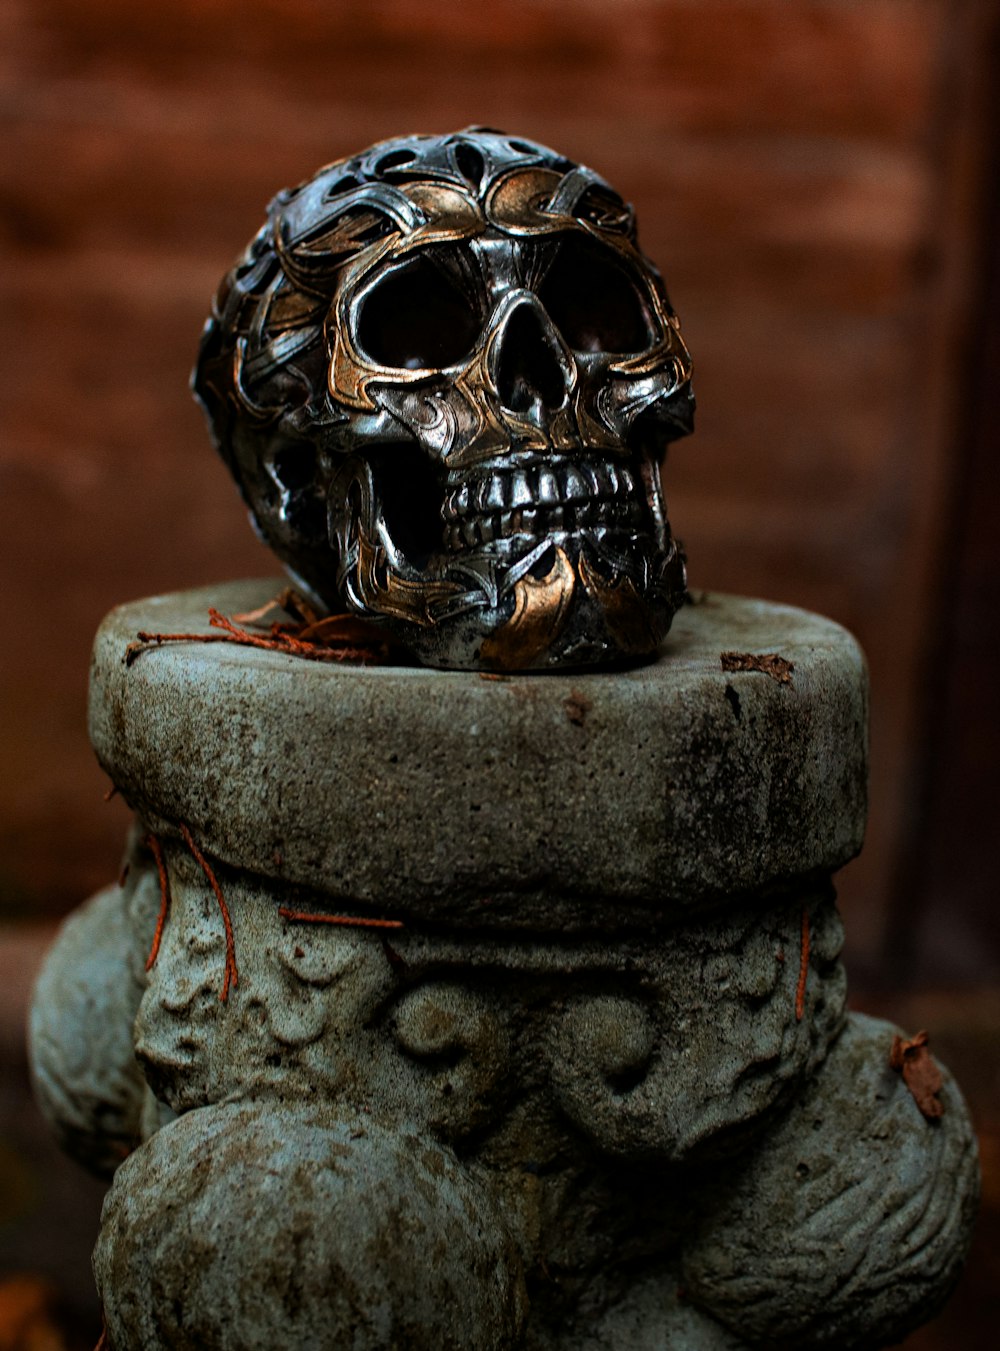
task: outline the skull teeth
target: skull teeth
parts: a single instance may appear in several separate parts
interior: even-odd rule
[[[581,473],[574,466],[570,466],[565,470],[564,487],[564,493],[565,499],[570,501],[583,500],[591,496],[590,490]]]
[[[551,470],[543,469],[539,475],[538,500],[541,505],[548,506],[556,504],[560,499],[559,485],[555,474]]]
[[[634,497],[626,499],[620,497],[612,500],[592,499],[572,504],[518,508],[454,520],[445,525],[444,546],[454,552],[519,536],[543,537],[589,527],[602,533],[617,530],[635,531],[648,528],[648,512],[643,502]]]
[[[522,507],[535,505],[535,495],[528,480],[528,475],[523,472],[517,472],[511,476],[508,486],[510,491],[508,500],[511,507]],[[492,478],[491,482],[495,484],[501,480],[501,476],[497,475]]]
[[[448,528],[471,517],[499,517],[503,534],[510,533],[508,520],[513,512],[540,513],[548,517],[547,526],[558,528],[558,514],[566,508],[575,508],[578,519],[599,503],[643,503],[645,494],[637,485],[637,476],[626,466],[588,461],[537,468],[496,470],[476,480],[463,482],[446,497],[441,512]]]

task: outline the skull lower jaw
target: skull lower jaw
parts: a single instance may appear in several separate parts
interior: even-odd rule
[[[370,462],[359,455],[342,471],[341,490],[331,495],[330,534],[339,556],[338,590],[351,608],[381,622],[424,664],[454,669],[535,670],[627,662],[653,653],[667,631],[685,589],[684,557],[670,536],[660,498],[658,467],[637,457],[632,472],[619,463],[590,460],[582,465],[593,491],[579,491],[580,466],[566,462],[562,499],[552,493],[553,464],[533,470],[498,464],[451,488],[442,508],[444,542],[428,557],[415,561],[401,550]]]

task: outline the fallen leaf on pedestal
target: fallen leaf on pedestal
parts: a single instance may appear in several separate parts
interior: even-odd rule
[[[755,672],[767,675],[780,684],[791,685],[795,664],[776,653],[754,654],[728,651],[721,654],[720,659],[722,670],[726,672]]]
[[[906,1040],[896,1034],[893,1040],[890,1056],[890,1066],[902,1074],[904,1082],[922,1114],[929,1120],[939,1119],[944,1114],[944,1106],[938,1096],[943,1085],[942,1073],[928,1047],[928,1032],[922,1029],[912,1039]]]

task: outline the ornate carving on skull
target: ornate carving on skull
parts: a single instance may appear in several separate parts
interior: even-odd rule
[[[329,608],[350,610],[383,622],[425,663],[440,666],[532,669],[609,662],[655,650],[684,592],[684,563],[665,516],[659,472],[664,446],[692,428],[690,361],[662,282],[638,247],[632,210],[601,177],[541,146],[475,128],[455,135],[401,137],[334,164],[271,202],[267,222],[221,285],[203,340],[193,383],[218,443],[265,538],[300,582]]]

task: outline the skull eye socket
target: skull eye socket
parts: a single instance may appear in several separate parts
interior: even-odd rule
[[[441,368],[456,364],[469,354],[480,334],[481,320],[469,299],[447,274],[425,258],[419,257],[391,273],[375,285],[362,301],[358,324],[358,337],[362,349],[380,366],[411,370]]]
[[[651,343],[654,333],[647,302],[634,281],[604,250],[584,239],[570,238],[563,242],[541,285],[539,297],[553,322],[570,348],[582,352],[632,353],[645,350]]]

